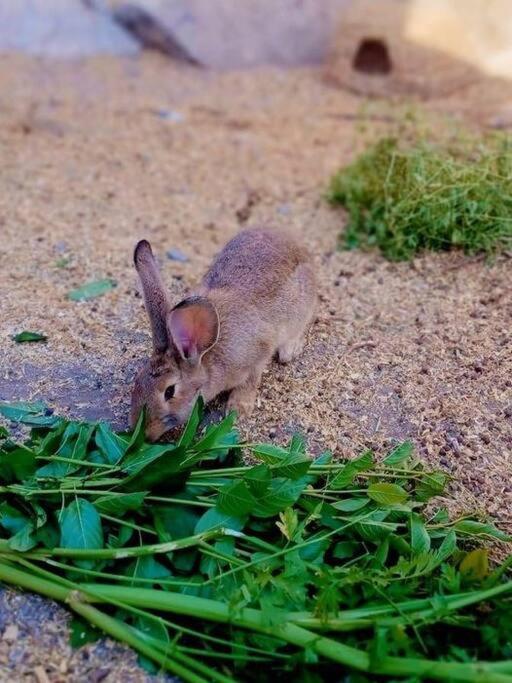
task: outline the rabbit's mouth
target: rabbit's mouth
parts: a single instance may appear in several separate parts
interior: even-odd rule
[[[181,423],[178,419],[171,415],[167,415],[149,422],[146,426],[146,437],[151,442],[156,442],[165,437],[165,441],[173,441],[176,437]]]

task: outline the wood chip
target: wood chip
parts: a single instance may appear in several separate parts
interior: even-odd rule
[[[3,635],[4,640],[9,642],[13,642],[17,640],[19,633],[19,629],[17,625],[11,624],[5,628]]]
[[[34,668],[34,675],[38,683],[50,683],[50,680],[47,675],[45,670],[42,666],[38,666]]]

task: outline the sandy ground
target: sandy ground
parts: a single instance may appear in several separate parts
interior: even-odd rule
[[[352,456],[369,446],[382,453],[398,441],[411,437],[425,460],[455,475],[453,512],[470,509],[492,514],[503,528],[512,529],[512,319],[511,258],[504,256],[492,264],[456,253],[422,256],[409,264],[390,264],[377,253],[341,252],[335,247],[344,216],[328,207],[322,197],[328,177],[361,149],[361,98],[325,85],[316,70],[279,71],[270,69],[220,75],[176,66],[155,55],[135,60],[99,60],[57,66],[21,58],[2,58],[0,77],[0,400],[41,398],[61,412],[92,419],[103,417],[125,426],[131,377],[151,343],[132,262],[133,244],[142,237],[149,238],[161,260],[163,273],[176,299],[197,282],[214,254],[243,225],[262,224],[291,227],[310,247],[316,259],[321,289],[318,316],[303,356],[288,367],[273,365],[265,376],[255,414],[240,427],[252,437],[281,442],[297,429],[307,433],[313,454],[329,447],[337,457]],[[65,611],[46,602],[2,593],[0,630],[17,621],[20,630],[15,644],[0,639],[0,681],[35,681],[35,667],[44,666],[50,681],[145,681],[121,648],[106,643],[71,654],[66,642]],[[506,105],[512,87],[489,81],[428,105],[429,115],[448,125],[510,124],[512,116]],[[119,283],[115,290],[93,301],[78,303],[67,300],[67,291],[88,281],[109,276]],[[383,131],[399,107],[373,104],[366,108],[376,120],[366,125]],[[49,336],[48,344],[15,345],[10,336],[24,329],[42,331]],[[164,253],[176,247],[189,256],[186,264],[168,260]]]

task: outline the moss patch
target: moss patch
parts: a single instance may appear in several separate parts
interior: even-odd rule
[[[512,176],[512,151],[509,144],[499,138],[487,142],[452,150],[436,147],[423,142],[403,148],[395,138],[384,138],[371,147],[350,165],[343,169],[332,178],[328,194],[329,202],[347,208],[349,219],[343,238],[344,247],[350,248],[378,246],[390,260],[408,260],[424,248],[437,251],[459,248],[470,254],[481,252],[492,254],[512,246],[512,195],[510,191]]]

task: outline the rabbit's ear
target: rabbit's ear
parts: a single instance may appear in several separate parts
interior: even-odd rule
[[[202,356],[214,346],[218,339],[219,333],[219,319],[217,311],[214,305],[206,299],[201,297],[194,297],[183,301],[172,310],[168,317],[168,327],[170,336],[181,358],[197,363],[201,360]]]
[[[170,306],[167,294],[151,249],[150,242],[141,239],[136,246],[134,252],[134,261],[142,286],[144,297],[145,305],[150,321],[152,332],[154,351],[160,353],[164,352],[169,347],[169,340],[166,321]]]

